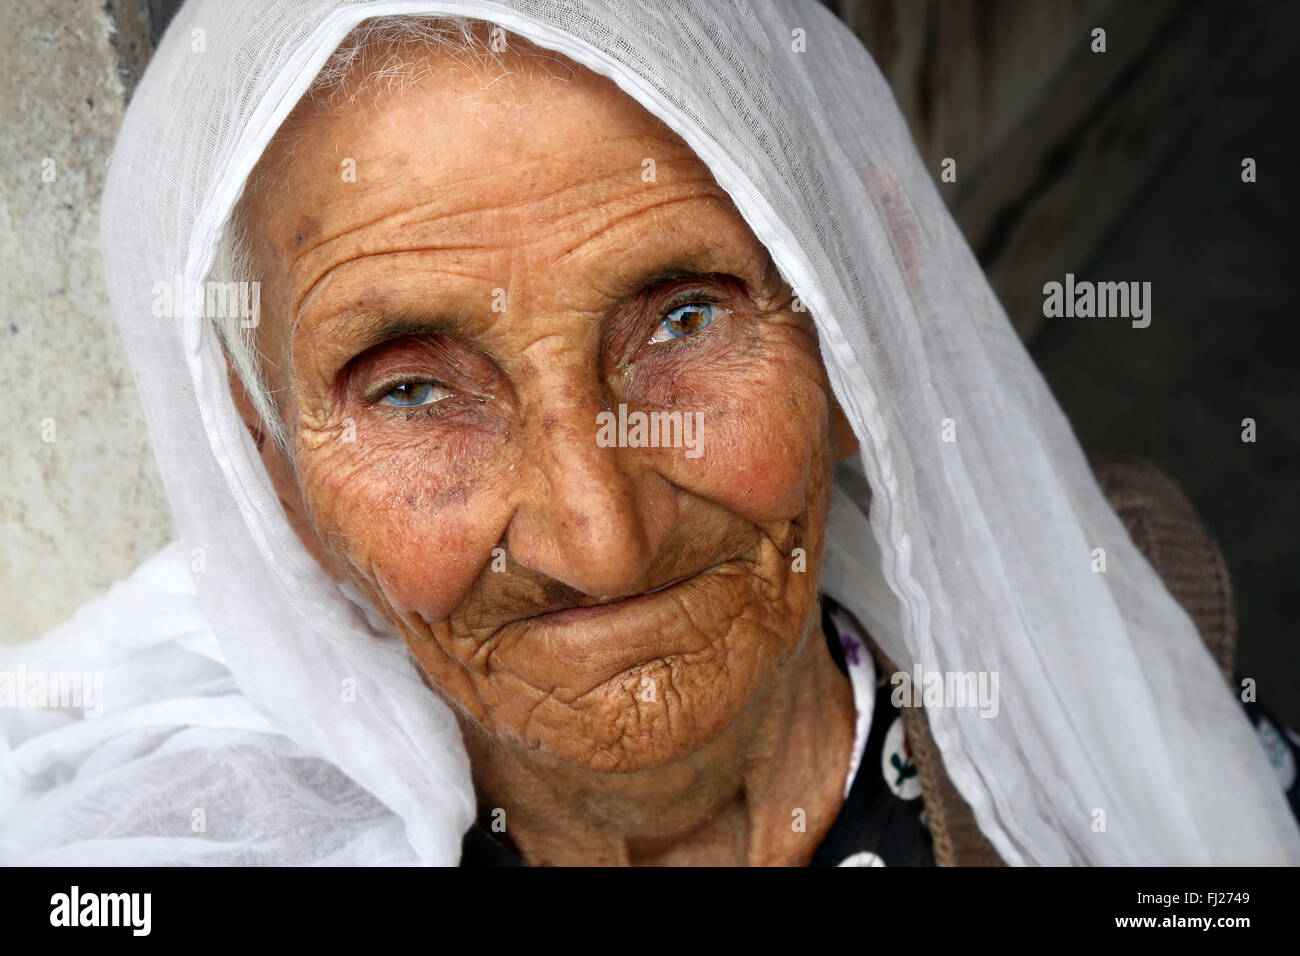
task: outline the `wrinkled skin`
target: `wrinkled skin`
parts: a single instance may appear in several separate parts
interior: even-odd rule
[[[354,582],[408,644],[436,692],[453,705],[466,736],[482,812],[505,808],[508,839],[530,863],[806,863],[839,809],[853,731],[853,697],[820,636],[817,590],[833,460],[854,450],[852,435],[832,399],[811,322],[706,166],[668,129],[607,80],[576,66],[559,72],[507,55],[512,73],[407,49],[440,65],[441,73],[401,92],[373,91],[336,110],[299,105],[262,158],[244,201],[264,278],[259,346],[292,442],[291,462],[263,443],[263,455],[298,534],[329,571]],[[702,454],[692,459],[680,448],[600,447],[597,413],[630,409],[701,411]],[[678,297],[715,304],[713,323],[683,338],[651,341]],[[396,384],[430,382],[431,403],[404,409],[380,402]],[[671,266],[705,276],[644,282]],[[251,429],[260,426],[237,382],[236,397]],[[339,175],[343,159],[355,159],[356,182]],[[655,181],[644,181],[645,158],[654,159]],[[802,809],[807,829],[790,825]]]

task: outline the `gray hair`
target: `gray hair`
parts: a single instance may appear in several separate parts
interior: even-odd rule
[[[414,85],[436,71],[428,59],[403,56],[403,47],[420,46],[443,53],[460,62],[504,65],[496,49],[505,32],[484,21],[463,17],[390,16],[364,20],[345,37],[303,96],[319,109],[329,109],[353,103],[360,95],[378,86],[390,92]],[[265,434],[289,457],[289,437],[263,371],[264,356],[255,344],[255,329],[237,315],[215,317],[213,321],[226,357],[248,394],[262,422]],[[222,282],[260,282],[261,276],[252,248],[249,213],[241,197],[223,231],[210,279]],[[564,64],[561,59],[530,48],[530,61]],[[490,37],[483,37],[485,29],[491,29]]]

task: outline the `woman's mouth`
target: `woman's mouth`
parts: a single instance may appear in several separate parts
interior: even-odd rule
[[[706,652],[727,633],[738,609],[752,600],[752,576],[738,572],[740,562],[733,558],[640,593],[606,599],[588,598],[596,603],[565,608],[518,619],[504,626],[494,637],[496,666],[507,668],[525,682],[538,687],[562,686],[586,693],[647,662]]]
[[[674,579],[651,590],[601,603],[558,610],[522,619],[516,622],[520,624],[557,625],[590,620],[629,609],[652,600],[663,592],[693,579],[714,569],[707,568],[693,574]]]

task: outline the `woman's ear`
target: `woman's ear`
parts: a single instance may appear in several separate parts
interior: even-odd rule
[[[852,427],[837,400],[832,395],[830,412],[831,422],[831,433],[832,451],[836,462],[845,460],[859,452],[859,443]]]
[[[251,435],[281,503],[295,528],[305,515],[305,511],[292,467],[279,445],[270,439],[269,431],[256,408],[244,384],[228,361],[227,366],[229,387],[234,404],[243,422]]]
[[[237,411],[253,439],[265,463],[265,447],[267,439],[267,431],[242,381],[235,372],[231,363],[227,360],[228,384],[231,396]]]
[[[230,392],[237,411],[253,439],[273,487],[290,525],[309,552],[337,581],[341,574],[330,561],[309,517],[292,465],[278,443],[273,441],[244,384],[228,361],[227,366]]]

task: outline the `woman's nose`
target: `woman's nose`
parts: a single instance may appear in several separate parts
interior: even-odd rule
[[[536,400],[525,413],[517,504],[506,532],[506,544],[513,560],[584,593],[601,597],[630,594],[649,585],[645,577],[677,518],[676,492],[670,482],[652,468],[652,461],[634,448],[606,447],[598,441],[598,414],[605,409],[598,388],[577,391],[556,389],[564,398]]]

